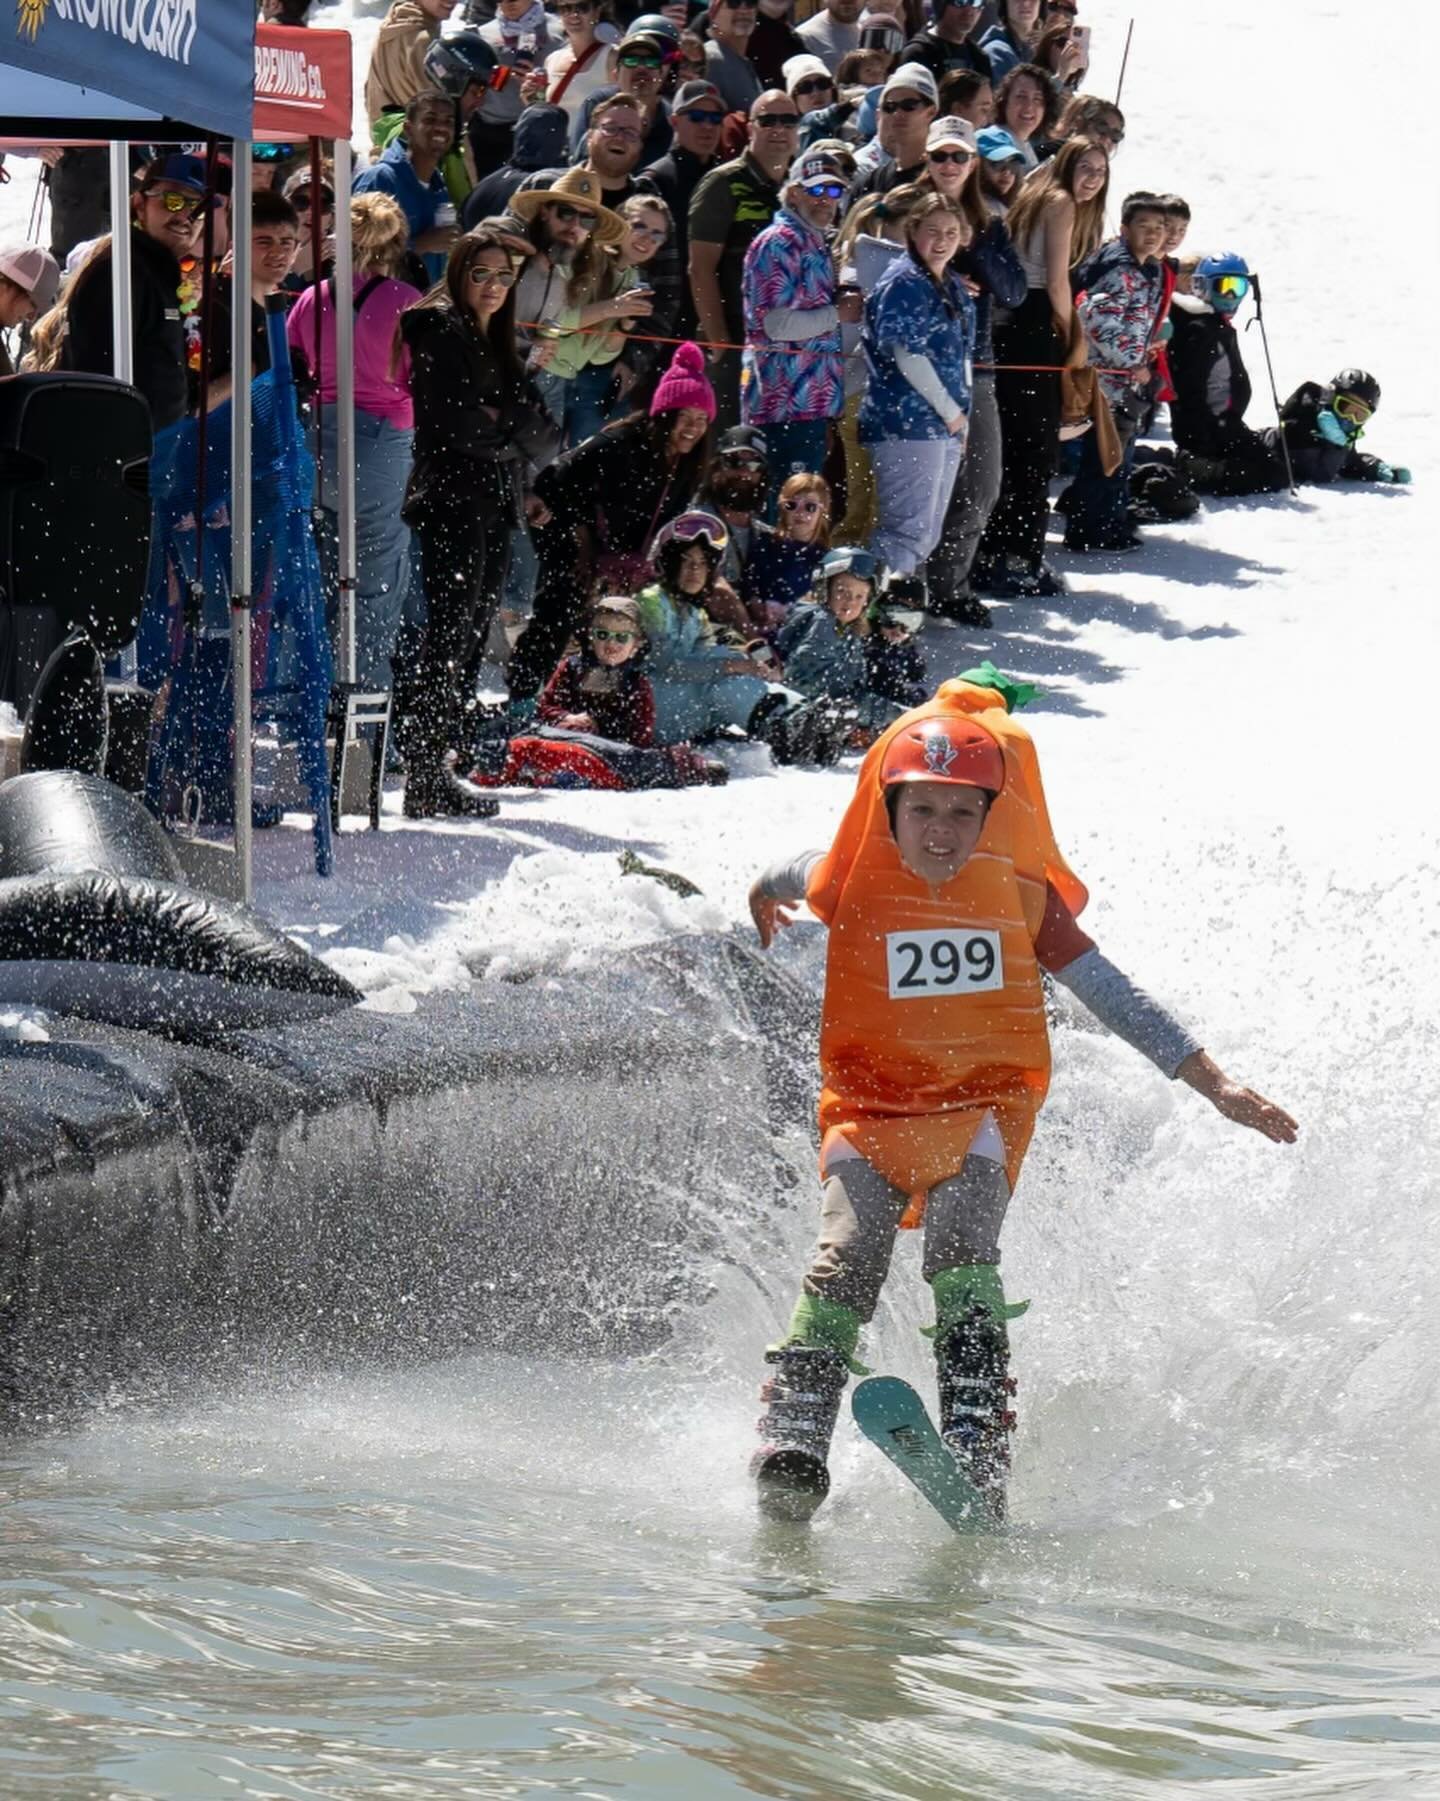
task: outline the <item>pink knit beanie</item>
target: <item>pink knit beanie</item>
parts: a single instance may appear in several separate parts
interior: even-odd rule
[[[649,410],[652,417],[661,413],[689,408],[701,409],[712,422],[716,416],[716,403],[714,393],[706,375],[704,356],[697,344],[688,341],[677,348],[671,363],[657,387]]]

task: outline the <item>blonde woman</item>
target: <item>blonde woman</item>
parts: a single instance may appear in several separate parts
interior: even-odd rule
[[[1065,363],[1074,315],[1069,272],[1102,241],[1110,162],[1104,150],[1090,139],[1076,138],[1065,144],[1055,158],[1030,175],[1005,220],[1028,282],[1021,305],[995,326],[996,392],[1002,435],[1002,487],[975,561],[972,582],[976,591],[1008,598],[1048,597],[1066,592],[1064,580],[1043,562],[1049,481],[1054,469],[1059,438],[1061,397],[1059,366]]]
[[[405,213],[394,199],[380,192],[354,197],[350,214],[354,270],[351,304],[354,314],[356,533],[357,572],[356,611],[357,678],[366,688],[389,689],[392,685],[391,658],[410,579],[410,532],[399,516],[412,459],[413,421],[408,352],[397,348],[399,315],[421,297],[418,290],[395,276],[407,247],[409,228]],[[289,341],[318,376],[325,485],[322,503],[333,511],[338,505],[336,437],[336,337],[334,280],[307,288],[292,306],[287,327]],[[318,302],[319,346],[315,343]]]

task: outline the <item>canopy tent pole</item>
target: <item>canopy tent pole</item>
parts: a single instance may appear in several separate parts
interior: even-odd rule
[[[112,227],[111,277],[112,281],[113,367],[115,378],[128,384],[133,382],[133,336],[131,322],[131,262],[129,145],[117,140],[109,144],[110,204]]]
[[[355,502],[356,498],[354,364],[353,258],[350,219],[353,155],[349,138],[338,138],[334,148],[335,225],[336,418],[337,428],[339,656],[340,680],[353,684],[357,679],[356,604],[357,572]]]
[[[231,638],[234,721],[234,833],[242,899],[248,904],[253,898],[252,845],[252,723],[251,656],[252,559],[251,530],[251,247],[249,226],[252,190],[251,146],[248,140],[233,143],[232,234],[232,323],[231,552],[232,563]]]

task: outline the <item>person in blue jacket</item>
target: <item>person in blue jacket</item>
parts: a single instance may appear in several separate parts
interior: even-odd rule
[[[905,220],[907,253],[890,263],[865,301],[862,341],[869,377],[859,414],[859,437],[869,450],[876,489],[879,524],[868,548],[892,570],[908,574],[923,566],[937,542],[964,452],[969,425],[975,312],[971,296],[949,264],[972,236],[968,220],[946,198],[934,193],[921,201]]]
[[[450,100],[437,92],[418,93],[405,108],[404,132],[389,145],[378,162],[361,171],[353,183],[353,193],[382,192],[393,196],[405,213],[410,229],[409,250],[421,261],[427,285],[438,283],[445,273],[449,250],[456,236],[456,216],[441,166],[454,141],[454,109]]]

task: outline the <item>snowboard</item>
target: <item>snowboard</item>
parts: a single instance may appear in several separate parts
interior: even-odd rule
[[[951,1528],[961,1533],[995,1529],[999,1523],[993,1501],[969,1480],[941,1438],[915,1388],[899,1378],[871,1377],[858,1384],[852,1395],[852,1413],[859,1428],[931,1504]]]

